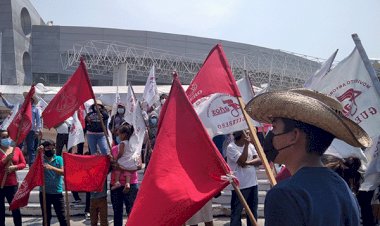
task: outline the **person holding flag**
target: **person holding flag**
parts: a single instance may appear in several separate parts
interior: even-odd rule
[[[344,180],[338,175],[323,165],[321,159],[323,154],[335,138],[340,139],[353,146],[363,148],[371,146],[372,141],[368,134],[357,124],[344,116],[341,112],[332,105],[329,96],[317,98],[300,93],[289,91],[276,91],[262,94],[255,97],[248,103],[245,109],[254,120],[267,123],[272,123],[273,129],[265,138],[272,147],[267,152],[274,163],[285,164],[292,176],[273,187],[267,194],[265,200],[265,225],[275,226],[312,225],[340,225],[355,226],[360,225],[359,208],[354,196]]]
[[[17,191],[18,185],[16,171],[20,170],[25,168],[26,164],[24,157],[21,151],[18,147],[11,147],[12,140],[10,139],[7,130],[0,130],[0,181],[2,181],[4,176],[7,175],[4,186],[3,188],[0,188],[0,226],[5,226],[5,197],[10,205]],[[13,221],[15,226],[22,226],[21,214],[18,208],[12,211]],[[8,163],[11,162],[11,164]]]
[[[64,201],[62,193],[63,189],[62,190],[63,181],[62,177],[64,173],[63,166],[63,157],[55,155],[55,143],[51,140],[45,140],[39,148],[39,149],[43,149],[44,157],[43,162],[45,183],[46,195],[46,210],[44,210],[42,188],[41,188],[39,197],[40,199],[41,208],[42,212],[46,211],[47,217],[47,225],[50,226],[50,222],[52,217],[51,208],[52,204],[55,210],[60,226],[66,226],[67,224],[65,213],[64,205]]]
[[[97,153],[97,147],[99,146],[100,151],[102,155],[107,155],[108,152],[107,139],[102,128],[101,121],[102,120],[104,125],[107,125],[107,121],[109,117],[107,111],[100,100],[96,100],[102,117],[102,119],[99,119],[95,108],[95,104],[94,104],[90,106],[90,110],[87,114],[85,118],[87,135],[87,140],[89,147],[91,155],[93,155]]]

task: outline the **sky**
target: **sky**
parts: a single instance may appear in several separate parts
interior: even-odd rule
[[[321,0],[317,1],[287,0],[191,0],[184,1],[178,0],[113,0],[109,1],[99,0],[30,0],[45,22],[51,20],[55,25],[70,26],[83,26],[152,31],[212,38],[249,44],[275,49],[279,49],[304,55],[326,59],[337,49],[339,49],[336,59],[341,60],[350,54],[354,47],[351,34],[357,33],[369,57],[373,59],[380,59],[380,0]]]

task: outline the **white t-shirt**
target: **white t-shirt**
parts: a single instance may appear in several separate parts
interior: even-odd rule
[[[255,186],[258,184],[255,166],[251,165],[246,166],[242,167],[237,164],[237,162],[243,151],[244,147],[244,146],[240,147],[235,144],[235,142],[231,142],[227,147],[227,162],[234,174],[238,179],[240,183],[240,189],[242,189],[250,187]],[[257,153],[253,145],[249,143],[248,150],[248,154],[247,161],[253,160],[253,156],[257,155]]]

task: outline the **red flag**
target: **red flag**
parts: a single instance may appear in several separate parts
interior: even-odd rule
[[[30,90],[25,98],[24,102],[7,129],[9,135],[11,139],[15,141],[17,146],[18,145],[23,142],[23,141],[31,129],[32,127],[32,109],[31,100],[33,96],[35,93],[35,88],[32,84]],[[17,137],[18,131],[19,129],[20,131],[19,137]]]
[[[90,81],[88,75],[86,67],[82,59],[78,68],[52,100],[42,113],[42,116],[44,120],[44,124],[49,128],[54,127],[61,123],[66,119],[73,115],[74,113],[83,103],[92,98],[95,98]]]
[[[110,164],[109,158],[106,156],[102,156],[94,155],[90,156],[69,154],[70,153],[63,153],[64,165],[64,176],[65,186],[66,190],[74,191],[97,192],[102,192],[103,188],[108,172]]]
[[[38,152],[38,154],[35,161],[29,170],[29,171],[24,179],[24,180],[18,189],[10,205],[10,210],[14,210],[22,207],[27,206],[30,193],[36,186],[42,186],[43,184],[44,176],[44,172],[42,156],[43,156],[41,152]]]
[[[161,119],[160,127],[152,157],[146,172],[140,189],[133,207],[131,215],[127,222],[127,226],[154,225],[163,225],[178,226],[183,224],[204,205],[209,200],[228,185],[228,181],[221,180],[221,176],[226,175],[230,170],[215,146],[206,132],[201,122],[188,99],[177,77],[175,77],[172,86],[168,99],[165,104],[165,115]]]
[[[219,93],[228,94],[237,97],[241,96],[234,77],[231,70],[224,52],[221,45],[219,43],[211,50],[203,65],[191,83],[186,91],[186,93],[191,103],[195,102],[199,99],[210,95],[215,93]]]

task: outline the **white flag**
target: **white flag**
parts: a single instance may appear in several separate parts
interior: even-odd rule
[[[338,100],[343,105],[343,113],[358,124],[368,133],[371,138],[380,135],[380,131],[379,127],[380,123],[380,83],[360,43],[356,35],[354,39],[356,46],[350,55],[342,61],[325,76],[320,80],[310,84],[310,88],[326,94]]]
[[[202,98],[193,103],[193,107],[204,125],[208,133],[212,137],[222,134],[226,134],[241,130],[247,129],[248,127],[242,112],[237,98],[226,94],[216,93]]]
[[[136,101],[135,97],[133,93],[133,89],[131,85],[129,83],[127,97],[126,110],[124,118],[124,120],[128,123],[132,125],[133,121],[133,114],[135,110],[136,105]]]
[[[254,96],[253,89],[251,86],[250,82],[246,76],[245,76],[237,81],[236,82],[243,100],[246,105]]]
[[[120,104],[121,103],[120,98],[121,100],[119,93],[119,88],[117,85],[116,90],[115,97],[113,105],[112,104],[111,116],[115,115],[117,112],[117,108],[118,104]]]
[[[134,128],[134,132],[131,137],[129,141],[130,147],[133,152],[135,157],[139,157],[141,154],[141,150],[144,139],[146,128],[145,122],[142,116],[142,111],[138,102],[137,102],[135,106],[135,108],[133,112],[133,120],[132,124]]]
[[[159,96],[157,87],[155,73],[155,69],[154,64],[151,69],[144,89],[143,98],[144,102],[150,107],[159,100]]]
[[[360,190],[368,191],[373,190],[375,190],[380,184],[380,136],[373,138],[373,143],[372,147],[368,148],[365,152],[369,161],[366,172],[364,176],[364,181],[361,185]]]
[[[12,114],[7,117],[3,122],[0,127],[1,130],[7,130],[8,127],[13,120],[18,111],[20,104],[18,103],[16,104],[15,104],[13,109],[12,110]]]
[[[72,122],[70,126],[69,136],[68,141],[67,148],[68,150],[72,147],[80,143],[83,143],[85,139],[84,138],[84,134],[82,126],[78,117],[77,111],[75,111]]]
[[[318,70],[305,82],[304,86],[305,88],[309,88],[313,85],[311,84],[318,84],[324,77],[329,72],[330,72],[332,64],[333,63],[338,51],[338,48],[329,58],[329,59],[324,62],[319,70]]]

